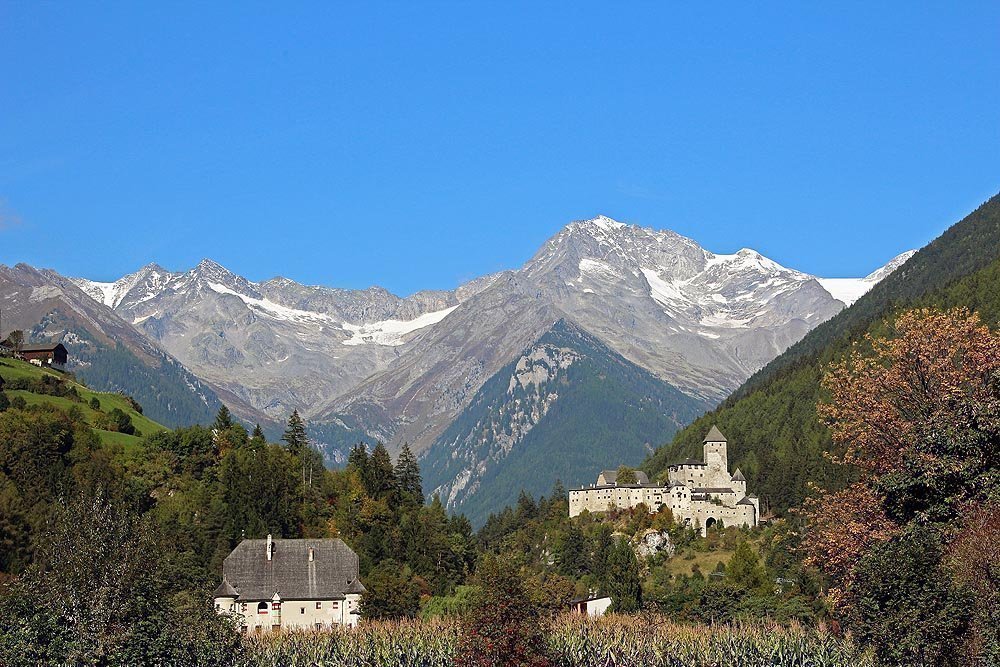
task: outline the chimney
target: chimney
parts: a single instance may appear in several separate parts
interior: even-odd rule
[[[266,553],[266,557],[269,562],[272,558],[272,538],[271,534],[267,534]]]
[[[314,561],[314,550],[311,546],[308,551],[308,559],[310,562]]]

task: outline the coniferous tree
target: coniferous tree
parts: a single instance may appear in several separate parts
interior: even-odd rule
[[[301,456],[308,446],[308,438],[304,423],[296,410],[295,409],[289,418],[287,427],[281,439],[286,443],[288,451],[294,456]]]
[[[559,569],[561,574],[573,577],[580,576],[587,567],[586,541],[582,532],[575,524],[571,524],[560,545],[559,552]]]
[[[724,568],[728,582],[735,586],[752,590],[765,588],[767,581],[766,573],[759,557],[747,541],[743,540],[739,544],[728,564]]]
[[[642,594],[639,564],[630,544],[625,539],[615,541],[608,556],[608,565],[607,592],[612,599],[612,610],[619,613],[629,613],[639,611],[642,607]]]
[[[397,486],[397,482],[391,458],[383,443],[378,442],[370,458],[368,469],[369,473],[368,490],[370,495],[377,498],[383,498],[391,495]]]
[[[259,441],[266,441],[265,437],[261,427],[259,423],[257,423],[252,433],[252,439]]]
[[[403,497],[412,499],[421,502],[423,497],[422,481],[418,463],[407,443],[404,443],[397,460],[394,471],[400,491]]]
[[[367,480],[370,476],[368,471],[370,459],[366,446],[363,442],[358,442],[350,451],[348,459],[348,469],[354,471],[363,484],[367,487]]]
[[[223,404],[219,410],[212,428],[220,432],[231,428],[233,425],[231,414],[227,406]]]
[[[516,511],[516,520],[520,525],[524,525],[529,521],[537,517],[538,513],[538,508],[533,497],[522,489],[519,495]]]

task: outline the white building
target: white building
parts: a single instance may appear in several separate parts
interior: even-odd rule
[[[592,596],[591,597],[575,599],[571,603],[571,612],[582,615],[596,617],[603,616],[611,606],[613,600],[608,596]]]
[[[569,491],[569,517],[577,516],[585,510],[592,512],[601,512],[617,508],[633,508],[643,503],[652,513],[665,506],[671,510],[675,521],[698,527],[704,535],[708,527],[720,521],[729,526],[736,525],[756,526],[759,522],[759,501],[756,496],[747,495],[746,480],[738,468],[732,475],[728,472],[727,440],[715,425],[704,439],[704,460],[691,459],[668,466],[668,485],[650,484],[644,473],[637,472],[637,484],[618,485],[614,471],[602,471],[595,485]]]
[[[359,579],[358,556],[341,539],[274,539],[270,535],[265,539],[243,540],[223,562],[223,581],[214,594],[216,612],[236,615],[244,632],[258,632],[287,629],[329,629],[335,626],[355,626],[358,622],[360,599],[365,590]]]

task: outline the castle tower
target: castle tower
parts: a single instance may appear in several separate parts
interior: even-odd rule
[[[737,492],[737,499],[739,500],[746,496],[747,486],[747,480],[738,467],[736,469],[732,477],[731,488]]]
[[[717,475],[721,478],[723,475],[728,477],[728,466],[727,441],[725,437],[717,427],[713,425],[704,440],[704,461],[708,469],[708,474],[714,477]]]

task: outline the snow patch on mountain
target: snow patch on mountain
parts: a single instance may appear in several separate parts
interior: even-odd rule
[[[817,280],[834,298],[848,306],[853,304],[882,280],[902,265],[918,251],[910,250],[898,255],[885,265],[863,278],[817,278]]]
[[[453,306],[440,310],[423,314],[411,320],[387,320],[360,325],[345,323],[341,326],[352,333],[352,337],[342,342],[343,345],[360,345],[372,343],[387,346],[398,346],[404,344],[406,335],[423,328],[439,323],[458,306]]]

